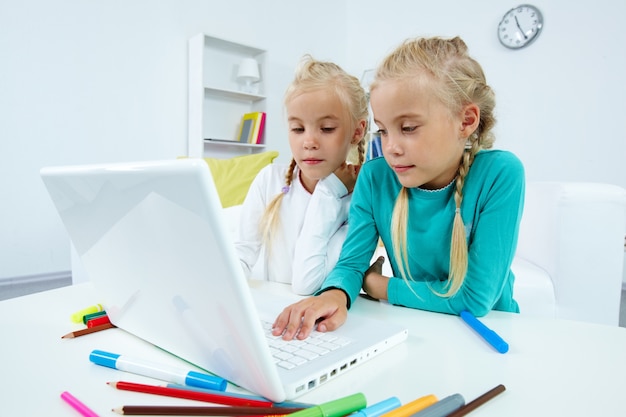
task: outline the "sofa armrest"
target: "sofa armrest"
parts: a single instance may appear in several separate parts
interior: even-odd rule
[[[517,256],[535,264],[548,272],[553,282],[556,301],[556,316],[560,318],[618,325],[621,291],[624,248],[624,237],[626,233],[626,190],[615,185],[577,182],[529,182],[527,186],[524,211],[520,227]]]

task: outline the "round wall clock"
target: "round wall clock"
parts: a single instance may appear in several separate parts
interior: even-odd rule
[[[522,4],[506,12],[502,18],[498,26],[498,37],[502,45],[511,49],[519,49],[529,45],[538,37],[543,26],[543,17],[539,9],[532,5],[526,4]]]

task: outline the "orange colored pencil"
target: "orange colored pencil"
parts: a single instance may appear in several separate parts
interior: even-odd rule
[[[70,338],[74,338],[100,331],[112,328],[113,328],[117,327],[111,323],[106,323],[101,325],[72,332],[69,333],[61,337],[66,339]]]

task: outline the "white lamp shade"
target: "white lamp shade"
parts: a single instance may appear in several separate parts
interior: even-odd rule
[[[237,76],[237,80],[243,81],[256,82],[260,80],[259,67],[258,62],[253,58],[244,58],[239,65]]]

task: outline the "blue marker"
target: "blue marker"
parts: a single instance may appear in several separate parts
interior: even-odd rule
[[[432,405],[412,415],[411,417],[445,417],[462,407],[465,403],[464,397],[460,394],[454,394],[444,398]]]
[[[88,358],[95,364],[111,368],[175,383],[221,391],[225,391],[227,384],[226,380],[219,377],[179,368],[156,363],[98,350],[93,350]]]
[[[462,311],[459,316],[482,337],[492,346],[500,353],[506,353],[509,348],[508,344],[496,333],[490,329],[486,326],[470,313],[467,311]]]
[[[372,405],[354,413],[349,416],[351,417],[377,417],[399,407],[401,404],[400,400],[396,397],[391,397],[387,399]]]

